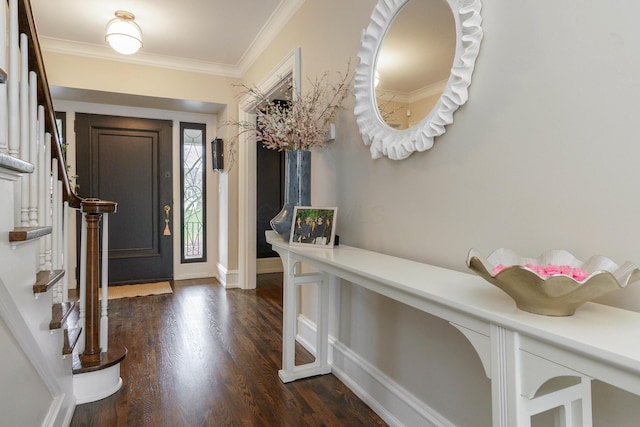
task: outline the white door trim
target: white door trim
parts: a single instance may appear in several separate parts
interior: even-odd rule
[[[256,192],[256,168],[257,164],[256,153],[256,142],[254,136],[244,134],[239,137],[238,150],[239,182],[239,269],[239,286],[244,289],[254,289],[256,285],[256,235],[257,231],[256,222],[257,197]],[[296,48],[277,65],[257,87],[263,93],[268,94],[279,88],[283,80],[291,78],[294,93],[300,90],[301,76],[301,48]],[[240,101],[238,116],[240,121],[252,122],[256,119],[255,111],[256,105],[251,96],[247,96]]]

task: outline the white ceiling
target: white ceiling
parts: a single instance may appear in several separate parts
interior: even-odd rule
[[[275,36],[305,0],[81,0],[30,0],[42,50],[152,65],[169,68],[233,77],[240,77],[260,52]],[[143,49],[134,55],[119,55],[106,45],[104,37],[107,22],[113,18],[115,10],[123,10],[133,13],[143,33]],[[114,100],[112,95],[95,91],[70,90],[52,86],[52,97],[59,99],[92,102],[110,103]],[[128,96],[115,99],[124,105],[156,107],[155,104],[167,106],[166,101],[145,97]],[[202,104],[194,106],[175,105],[180,111],[215,112],[220,106]]]
[[[173,68],[239,77],[263,46],[267,45],[305,0],[90,0],[31,0],[34,17],[43,50],[63,52],[141,63],[147,63]],[[112,51],[105,42],[104,37],[107,22],[114,18],[115,10],[123,10],[133,13],[143,33],[143,49],[134,55],[120,55]]]
[[[263,49],[272,41],[305,0],[30,0],[42,50],[130,62],[231,77],[241,77]],[[425,85],[424,78],[431,83],[448,77],[455,45],[455,26],[447,0],[422,0],[410,2],[398,15],[397,21],[402,21],[403,31],[394,21],[382,47],[390,50],[395,58],[405,58],[385,64],[386,70],[381,69],[381,86],[388,90],[407,93]],[[143,49],[132,55],[121,55],[114,52],[103,39],[106,25],[113,17],[116,10],[132,12],[143,33]],[[103,92],[51,87],[54,99],[104,103],[118,102],[122,105],[167,108],[168,100],[134,96],[116,96]],[[215,113],[223,106],[206,103],[174,103],[170,104],[182,112]],[[417,78],[424,79],[420,84],[414,83],[412,89],[404,84]],[[445,54],[440,50],[444,45],[449,52]],[[446,59],[443,64],[438,57]]]

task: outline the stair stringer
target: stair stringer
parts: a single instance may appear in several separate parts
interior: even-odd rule
[[[26,423],[24,417],[36,417],[41,426],[66,426],[70,423],[75,407],[71,358],[63,358],[61,354],[63,341],[62,330],[50,331],[48,326],[51,319],[52,296],[50,291],[35,298],[33,291],[39,258],[37,240],[18,244],[10,244],[8,235],[15,225],[14,197],[20,182],[7,179],[7,174],[0,174],[0,196],[4,200],[0,205],[0,300],[1,336],[7,345],[2,345],[3,351],[10,351],[14,365],[0,364],[0,378],[12,380],[13,387],[3,387],[0,391],[0,413],[20,417],[14,425],[39,425]],[[46,388],[49,399],[34,399],[33,396],[42,396],[42,387]],[[25,378],[40,378],[26,383]]]

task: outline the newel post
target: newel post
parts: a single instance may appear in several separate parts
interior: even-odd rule
[[[101,309],[99,301],[100,267],[100,232],[100,220],[105,213],[112,213],[116,211],[117,204],[113,202],[89,198],[83,200],[81,204],[81,210],[87,225],[86,244],[86,289],[84,297],[86,310],[85,331],[85,347],[80,359],[83,364],[99,363],[102,358],[99,335],[100,331],[100,313]]]

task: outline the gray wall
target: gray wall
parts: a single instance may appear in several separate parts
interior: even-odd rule
[[[46,416],[52,397],[39,375],[12,335],[3,319],[0,318],[0,358],[2,362],[0,366],[0,408],[1,419],[0,424],[10,426],[34,426],[41,425]]]
[[[326,150],[313,153],[312,204],[339,206],[338,233],[345,244],[463,271],[468,250],[473,247],[486,254],[505,246],[530,257],[550,249],[563,248],[584,260],[594,254],[606,255],[618,263],[628,260],[640,265],[640,200],[637,196],[639,145],[637,141],[636,115],[640,72],[639,27],[633,22],[640,13],[640,3],[630,0],[608,2],[484,0],[482,14],[485,33],[467,103],[456,114],[454,123],[429,151],[415,154],[405,161],[372,160],[359,135],[350,103],[338,122],[337,139]],[[457,331],[440,320],[344,284],[341,296],[342,314],[352,322],[334,332],[342,342],[459,426],[490,426],[490,385],[472,348]],[[256,82],[294,47],[302,47],[302,75],[313,77],[326,71],[343,70],[349,58],[356,64],[361,30],[367,26],[375,0],[325,0],[307,1],[298,14],[245,77],[247,82]],[[594,385],[595,426],[633,426],[640,417],[640,398],[598,383]],[[640,311],[640,283],[607,298],[606,302]]]

